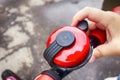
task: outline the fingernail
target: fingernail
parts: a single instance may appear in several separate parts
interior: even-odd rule
[[[90,60],[89,59],[89,63],[93,63],[96,59],[95,56],[92,56]]]

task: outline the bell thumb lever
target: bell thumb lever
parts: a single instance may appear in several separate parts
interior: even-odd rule
[[[78,28],[79,28],[86,32],[88,31],[88,22],[85,20],[83,20],[78,23]]]

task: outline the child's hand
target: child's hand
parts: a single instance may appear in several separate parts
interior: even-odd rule
[[[118,14],[108,11],[103,11],[99,9],[87,7],[83,9],[76,14],[75,15],[73,18],[73,21],[71,25],[73,26],[77,26],[78,22],[84,20],[86,18],[87,18],[91,21],[87,22],[89,23],[89,30],[94,30],[96,27],[100,29],[106,30],[107,38],[107,42],[104,44],[99,46],[94,49],[92,59],[90,60],[95,61],[93,60],[97,59],[101,57],[108,56],[116,55],[120,55],[120,16]]]

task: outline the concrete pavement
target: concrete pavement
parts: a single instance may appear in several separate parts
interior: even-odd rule
[[[35,76],[37,76],[40,72],[49,68],[48,64],[47,63],[43,57],[43,53],[45,48],[45,43],[47,39],[47,38],[52,31],[60,26],[66,25],[70,25],[71,23],[72,18],[75,13],[86,6],[96,7],[97,8],[101,8],[102,6],[103,0],[52,0],[0,0],[0,75],[5,69],[9,69],[16,73],[17,74],[24,80],[33,80]],[[102,59],[101,59],[92,64],[88,64],[84,67],[83,68],[73,72],[68,76],[63,79],[64,80],[102,80],[107,77],[117,75],[120,71],[119,67],[120,65],[120,57],[107,57]]]

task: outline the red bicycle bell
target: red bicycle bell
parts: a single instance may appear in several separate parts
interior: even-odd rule
[[[99,45],[105,42],[107,40],[104,37],[106,36],[105,31],[101,31],[100,29],[95,29],[95,31],[90,32],[88,35],[84,32],[87,32],[88,28],[88,24],[87,21],[84,20],[80,22],[79,23],[77,27],[66,26],[56,29],[49,37],[47,41],[46,46],[47,48],[45,49],[44,56],[47,61],[51,67],[51,69],[43,71],[35,80],[43,80],[41,79],[48,80],[61,80],[67,75],[74,70],[78,69],[82,67],[88,62],[91,57],[93,48],[94,48]]]
[[[64,68],[73,68],[77,66],[78,66],[84,62],[89,55],[90,49],[90,42],[88,37],[86,33],[78,27],[65,26],[63,27],[62,27],[54,31],[49,37],[47,41],[47,45],[46,43],[47,48],[44,53],[44,56],[46,60],[47,60],[51,67],[58,66]]]

